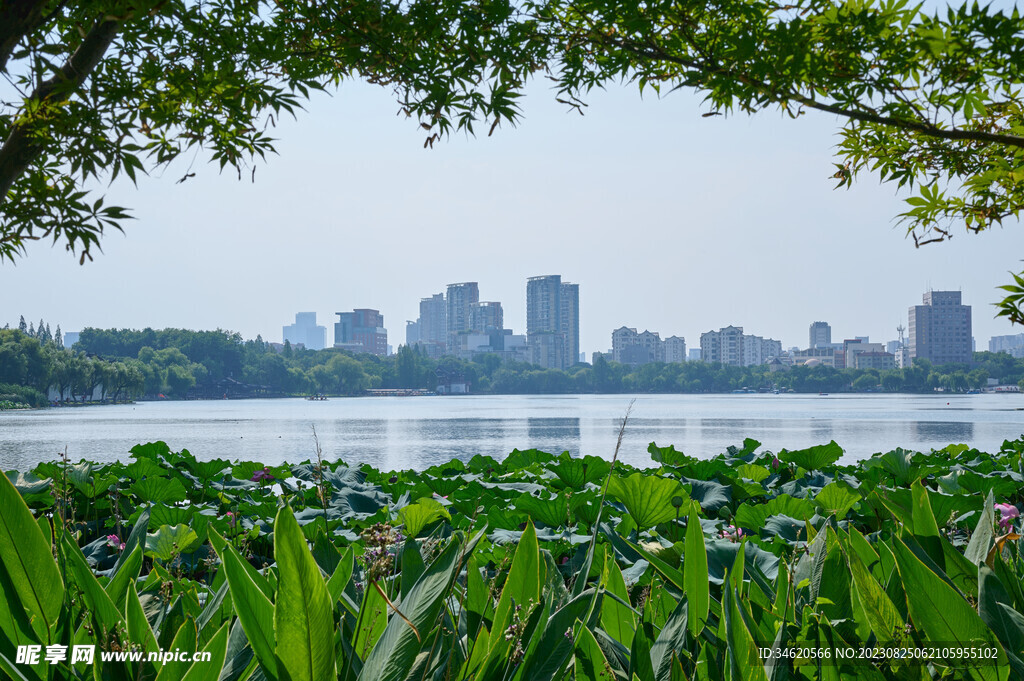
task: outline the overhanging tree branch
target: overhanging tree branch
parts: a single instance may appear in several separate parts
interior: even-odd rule
[[[120,21],[105,17],[96,21],[79,46],[55,75],[40,84],[30,96],[29,101],[41,107],[53,106],[63,97],[69,96],[83,84],[98,64],[116,36],[121,25]],[[33,137],[31,116],[14,124],[0,151],[0,204],[6,201],[8,192],[13,184],[45,148]]]
[[[767,83],[730,68],[687,58],[667,52],[657,45],[639,45],[630,41],[609,39],[606,35],[597,34],[594,38],[606,47],[610,46],[644,59],[667,61],[700,73],[730,78],[754,88],[776,103],[796,102],[803,106],[862,122],[889,126],[894,128],[913,131],[942,140],[973,142],[1003,145],[1011,147],[1024,148],[1024,137],[1005,133],[996,133],[979,130],[967,130],[959,128],[942,128],[930,122],[884,115],[868,109],[855,109],[818,101],[801,93],[793,91],[779,92]]]

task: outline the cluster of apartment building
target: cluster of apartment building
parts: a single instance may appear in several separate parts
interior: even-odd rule
[[[415,347],[428,356],[437,357],[448,355],[469,359],[476,353],[495,352],[507,358],[519,359],[525,351],[525,338],[504,327],[504,315],[501,303],[494,301],[481,301],[478,282],[449,283],[445,291],[420,299],[418,320],[406,322],[405,342],[408,346]]]
[[[593,359],[602,356],[607,360],[635,366],[652,362],[661,362],[672,363],[686,361],[686,349],[685,338],[678,336],[672,336],[661,340],[660,333],[647,330],[638,333],[636,328],[624,326],[612,331],[612,348],[605,352],[593,352]]]
[[[545,368],[564,369],[579,361],[579,285],[561,281],[561,275],[548,275],[528,278],[526,287],[527,325],[526,334],[517,334],[505,327],[501,302],[480,301],[478,281],[448,284],[445,292],[421,299],[418,320],[406,322],[406,343],[432,356],[452,355],[467,360],[480,353],[492,353],[507,359],[532,363]]]
[[[745,333],[743,327],[729,326],[715,331],[711,331],[701,334],[700,341],[701,357],[702,361],[735,366],[752,366],[766,364],[771,360],[782,356],[782,345],[781,341]]]
[[[600,355],[609,360],[633,366],[654,362],[670,363],[699,360],[738,366],[750,366],[764,364],[770,360],[783,355],[781,341],[743,333],[743,327],[731,326],[701,334],[699,348],[691,349],[688,355],[684,337],[672,336],[662,340],[658,332],[645,331],[638,334],[636,328],[622,326],[612,332],[612,349],[604,353],[595,353],[595,358]]]
[[[527,316],[525,334],[517,334],[506,326],[501,302],[480,300],[479,282],[448,283],[445,291],[420,299],[418,319],[406,323],[406,344],[432,357],[451,356],[467,359],[482,353],[493,353],[507,359],[531,363],[545,368],[564,369],[581,361],[579,335],[579,284],[562,281],[561,275],[529,277],[526,288]],[[334,328],[334,348],[385,356],[391,352],[383,315],[376,309],[363,308],[339,313]],[[316,312],[299,312],[293,324],[282,327],[283,340],[293,346],[318,350],[326,347],[326,328],[316,324]]]
[[[837,368],[876,369],[882,370],[910,366],[916,358],[927,359],[936,365],[971,362],[973,350],[971,307],[963,304],[961,291],[927,291],[921,303],[908,309],[908,328],[898,327],[899,338],[884,344],[872,342],[864,335],[833,342],[830,324],[817,320],[809,326],[808,347],[783,350],[781,341],[745,333],[742,326],[729,326],[701,334],[699,347],[687,351],[685,339],[675,335],[662,339],[658,332],[623,326],[613,331],[611,350],[593,353],[608,360],[634,366],[652,362],[673,363],[694,360],[738,366],[773,365],[823,365]],[[406,343],[433,357],[448,355],[469,359],[481,353],[493,353],[507,359],[531,363],[545,368],[564,369],[583,359],[579,345],[579,284],[563,282],[560,275],[530,277],[526,283],[527,314],[525,334],[517,334],[506,326],[501,302],[480,300],[479,282],[451,283],[445,291],[420,299],[418,319],[406,323]],[[339,313],[334,328],[334,347],[380,355],[390,353],[383,315],[376,309],[359,309]],[[316,324],[316,312],[297,313],[295,323],[282,328],[284,341],[311,349],[325,348],[326,328]],[[992,337],[988,350],[1024,358],[1024,334]]]
[[[742,326],[730,326],[700,334],[700,347],[687,351],[684,338],[675,336],[662,340],[657,332],[645,331],[639,334],[636,328],[622,326],[612,332],[612,350],[594,354],[624,364],[635,366],[651,362],[677,362],[698,360],[734,366],[777,365],[781,367],[799,365],[882,370],[908,366],[918,357],[928,359],[935,365],[970,362],[972,356],[971,307],[963,305],[960,291],[928,291],[923,298],[923,304],[908,309],[909,338],[904,338],[904,327],[899,327],[899,339],[884,344],[871,342],[867,336],[860,336],[833,343],[831,333],[831,326],[822,320],[810,324],[807,349],[793,347],[784,351],[781,341],[745,333]],[[994,337],[989,345],[991,351],[1008,351],[1024,357],[1024,335]]]

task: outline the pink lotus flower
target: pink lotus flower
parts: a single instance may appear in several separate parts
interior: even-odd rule
[[[738,541],[743,536],[743,532],[742,528],[735,527],[734,525],[728,525],[727,527],[720,531],[719,536],[724,539],[728,539],[734,542]]]
[[[117,534],[111,534],[107,536],[107,544],[109,547],[120,551],[125,549],[126,545],[124,542],[121,542]]]
[[[256,482],[267,481],[272,481],[276,478],[270,473],[268,466],[254,472],[250,480]]]
[[[1008,531],[1011,527],[1012,523],[1012,519],[1020,517],[1020,512],[1018,508],[1011,504],[995,504],[994,508],[999,511],[1000,515],[998,522],[1002,531]]]
[[[229,511],[224,515],[227,517],[228,523],[230,527],[234,527],[236,523],[236,518],[234,512]]]
[[[777,456],[773,456],[773,459],[771,464],[772,470],[776,471],[779,469],[780,465],[780,461]]]

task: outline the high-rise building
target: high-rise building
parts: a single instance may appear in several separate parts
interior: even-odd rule
[[[928,359],[935,365],[954,363],[969,363],[972,359],[972,327],[971,306],[962,305],[962,295],[960,291],[928,291],[923,296],[923,305],[909,307],[909,352],[911,361],[920,358]]]
[[[573,364],[579,359],[579,284],[563,282],[561,286],[561,300],[560,329],[564,336],[565,346],[564,355],[567,367]]]
[[[527,282],[527,342],[531,350],[532,362],[544,367],[563,369],[576,363],[579,356],[579,285],[561,281],[560,275],[530,277]]]
[[[828,323],[821,321],[814,321],[809,328],[809,343],[808,348],[812,349],[817,348],[823,348],[831,345],[831,328]]]
[[[473,305],[479,302],[479,288],[477,282],[464,282],[447,285],[446,312],[446,341],[449,352],[454,352],[460,345],[457,338],[458,334],[471,331],[471,312]]]
[[[532,362],[545,368],[564,369],[567,365],[565,353],[566,345],[561,317],[562,309],[561,297],[562,291],[561,275],[530,277],[527,282],[527,342],[531,349]]]
[[[418,344],[420,341],[420,325],[419,321],[406,320],[406,346],[412,346]]]
[[[300,312],[295,315],[295,323],[282,327],[283,342],[286,341],[293,346],[301,345],[307,349],[314,350],[322,350],[326,344],[326,327],[316,325],[316,312]]]
[[[470,309],[470,314],[469,327],[472,332],[486,334],[497,331],[499,332],[503,330],[503,310],[500,302],[477,302],[472,305]]]
[[[444,293],[439,293],[427,298],[421,298],[419,306],[419,338],[421,342],[430,343],[445,343],[447,338],[447,313],[445,297]]]
[[[439,357],[446,353],[448,340],[447,329],[447,307],[444,293],[438,293],[429,297],[421,298],[419,305],[419,315],[416,322],[407,322],[407,337],[406,341],[408,345],[416,345],[420,351],[431,357]]]
[[[387,332],[384,326],[384,317],[378,310],[370,309],[356,309],[351,312],[342,312],[336,313],[339,317],[339,321],[335,325],[335,340],[334,347],[346,349],[356,352],[364,352],[386,357],[388,351]]]

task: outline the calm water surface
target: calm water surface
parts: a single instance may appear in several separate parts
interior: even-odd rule
[[[270,463],[295,462],[314,456],[314,425],[326,458],[369,463],[384,469],[423,468],[454,458],[467,459],[478,453],[502,457],[515,448],[612,457],[619,424],[631,397],[615,396],[474,396],[458,397],[352,398],[315,402],[302,399],[143,403],[132,405],[94,406],[0,413],[0,468],[25,470],[67,448],[70,457],[106,461],[128,458],[128,450],[137,443],[164,439],[174,450],[186,448],[200,458],[250,459]],[[846,450],[846,462],[898,447],[926,450],[960,442],[994,452],[1003,441],[1024,434],[1024,394],[944,396],[876,395],[665,395],[637,397],[620,456],[636,466],[648,464],[647,443],[670,444],[693,456],[710,457],[750,436],[771,450],[794,449],[835,440]]]

